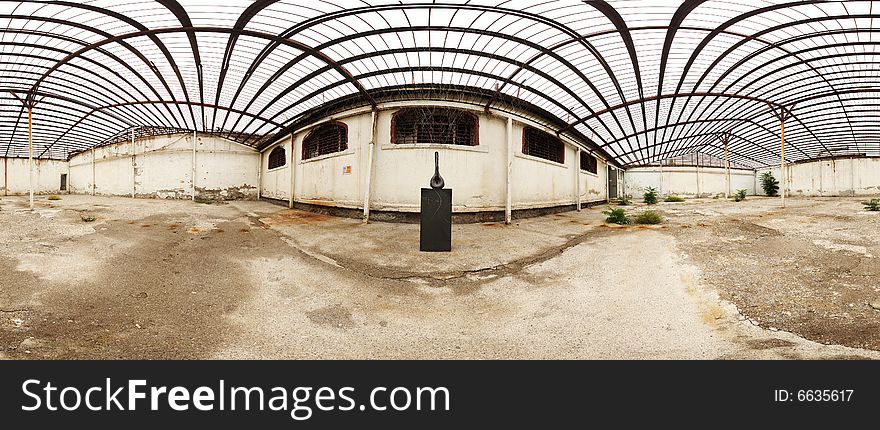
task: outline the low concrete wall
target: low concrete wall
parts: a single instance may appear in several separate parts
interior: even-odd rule
[[[133,196],[147,198],[190,199],[193,194],[193,134],[179,134],[141,139],[133,143],[127,142],[102,147],[75,155],[70,161],[70,190],[74,193],[122,196]],[[201,136],[197,138],[195,161],[195,193],[197,198],[220,200],[257,199],[258,176],[260,155],[256,150],[219,137]]]
[[[0,158],[0,184],[2,195],[21,195],[29,193],[29,186],[30,166],[27,158]],[[42,160],[34,159],[33,164],[33,177],[34,193],[39,194],[56,194],[61,192],[61,174],[68,174],[68,162],[58,160]]]
[[[823,160],[787,165],[788,195],[799,196],[843,196],[876,195],[880,194],[880,158],[842,158]],[[782,189],[782,179],[779,166],[771,169],[762,169],[758,171],[759,175],[769,170],[780,182],[780,189]]]
[[[637,197],[641,196],[647,187],[654,187],[663,195],[677,195],[687,197],[710,197],[727,193],[727,185],[724,168],[710,167],[663,167],[661,177],[661,169],[657,167],[633,168],[626,171],[626,194]],[[755,172],[747,170],[731,169],[730,190],[731,195],[740,189],[745,189],[749,195],[756,195]]]

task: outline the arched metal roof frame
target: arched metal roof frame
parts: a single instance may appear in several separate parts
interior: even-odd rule
[[[684,2],[635,0],[549,0],[539,3],[517,0],[361,1],[356,5],[335,0],[259,0],[251,3],[218,1],[222,14],[190,0],[161,0],[119,4],[106,0],[84,2],[0,0],[0,139],[4,156],[21,156],[24,107],[15,104],[21,98],[27,105],[42,100],[36,111],[34,141],[39,157],[60,158],[105,142],[125,130],[140,127],[217,133],[259,148],[301,125],[304,119],[351,95],[375,107],[374,94],[389,100],[392,87],[401,97],[423,85],[474,90],[487,96],[483,106],[520,102],[557,119],[559,133],[574,133],[625,166],[637,166],[692,152],[720,155],[717,132],[730,132],[730,160],[757,167],[779,163],[779,113],[787,113],[786,158],[790,162],[841,154],[880,155],[880,115],[871,110],[880,104],[880,62],[876,58],[874,1],[777,0],[756,8],[744,0],[688,0]]]

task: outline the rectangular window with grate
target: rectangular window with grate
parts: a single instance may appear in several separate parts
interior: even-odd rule
[[[476,115],[463,110],[444,108],[409,108],[401,110],[394,114],[392,121],[392,143],[397,144],[430,144],[472,146],[478,146],[478,119]]]
[[[338,122],[332,122],[320,125],[314,129],[307,135],[303,141],[303,160],[307,160],[325,155],[346,151],[348,148],[348,132],[347,127],[344,123]]]
[[[554,162],[564,164],[565,160],[565,148],[564,144],[559,138],[534,128],[526,127],[523,132],[523,154],[540,158]]]
[[[597,174],[598,170],[598,163],[597,158],[587,153],[582,151],[580,157],[580,169],[590,173]]]

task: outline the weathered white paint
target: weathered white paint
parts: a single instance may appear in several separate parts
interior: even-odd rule
[[[880,158],[838,158],[786,165],[785,169],[787,173],[786,177],[790,196],[841,196],[876,195],[880,194]],[[758,176],[769,170],[779,182],[781,192],[783,181],[779,166],[771,169],[762,169],[758,171]],[[763,193],[758,184],[759,191]]]
[[[3,195],[29,195],[29,179],[31,170],[27,158],[0,158],[0,182]],[[61,175],[67,173],[67,162],[62,160],[55,160],[33,159],[33,189],[35,194],[60,194]]]
[[[284,139],[264,149],[261,171],[263,196],[286,201],[290,195],[289,178],[292,170],[295,177],[293,190],[295,202],[362,210],[367,199],[371,210],[409,212],[418,212],[420,189],[427,186],[433,171],[433,157],[435,150],[440,156],[440,171],[448,187],[453,189],[453,212],[506,211],[508,195],[506,182],[510,171],[510,195],[512,210],[572,205],[577,201],[577,183],[572,180],[579,168],[574,144],[567,141],[565,163],[555,163],[521,154],[524,123],[541,128],[524,117],[515,117],[510,125],[513,153],[508,162],[508,115],[500,112],[479,110],[467,105],[443,104],[470,110],[479,117],[479,145],[474,147],[443,145],[395,145],[391,143],[391,117],[400,107],[414,105],[410,103],[380,105],[375,122],[375,147],[370,158],[370,144],[373,134],[372,111],[365,110],[354,111],[326,119],[343,123],[348,129],[348,150],[308,160],[302,160],[302,142],[311,128],[298,130],[292,146]],[[584,203],[606,200],[606,194],[603,188],[604,175],[579,174]],[[278,144],[293,152],[293,170],[288,166],[268,170],[268,155]],[[599,172],[606,170],[606,162],[599,157]]]
[[[98,195],[131,195],[132,190],[131,177],[134,163],[136,197],[192,199],[193,177],[195,172],[196,194],[205,198],[228,199],[256,199],[257,191],[260,153],[253,149],[222,138],[209,136],[196,137],[190,133],[167,136],[151,137],[135,141],[134,145],[126,143],[105,146],[92,151],[75,155],[70,161],[69,189],[75,193],[87,193],[93,190]],[[198,158],[193,158],[193,143],[197,148]],[[91,159],[94,151],[94,165]]]
[[[642,195],[647,187],[654,187],[660,190],[660,184],[663,183],[662,195],[676,195],[688,197],[705,197],[721,195],[727,195],[728,189],[727,169],[720,167],[671,167],[667,166],[662,168],[658,167],[645,167],[626,170],[626,194],[638,197]],[[750,196],[755,194],[755,172],[748,170],[730,169],[730,189],[734,191],[745,188]]]

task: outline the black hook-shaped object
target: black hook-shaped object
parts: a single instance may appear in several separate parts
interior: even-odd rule
[[[431,178],[430,183],[431,188],[436,189],[443,189],[445,186],[445,182],[439,172],[439,152],[435,152],[435,172],[433,177]]]

